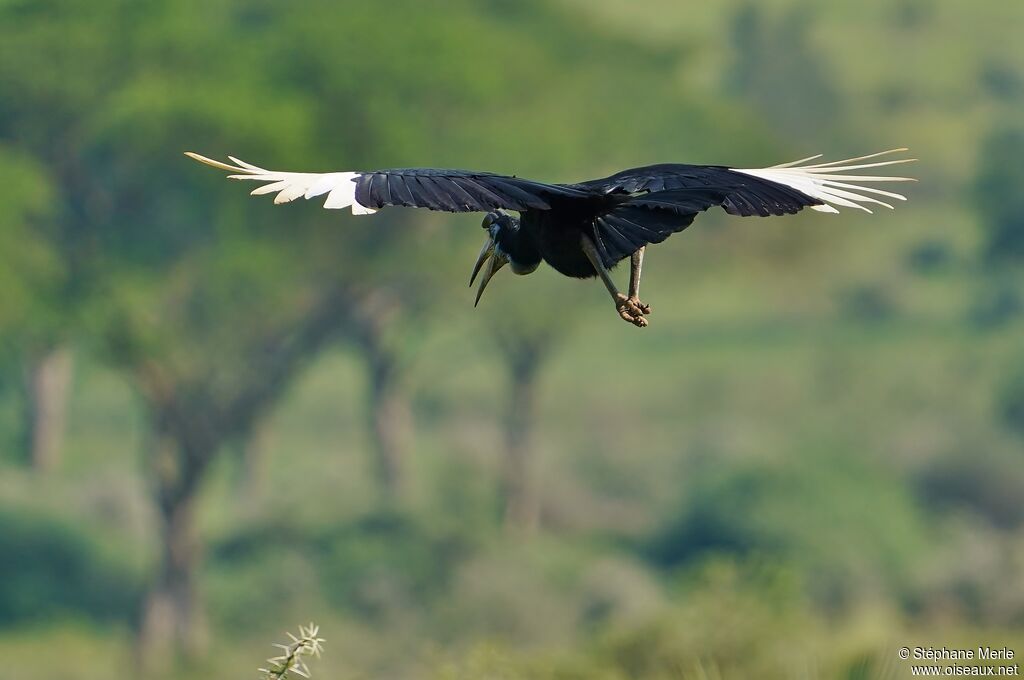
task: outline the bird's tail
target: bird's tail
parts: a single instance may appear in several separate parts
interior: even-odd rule
[[[843,174],[852,171],[914,162],[915,158],[903,158],[865,163],[860,162],[892,154],[907,152],[908,148],[898,148],[854,158],[810,165],[805,164],[820,158],[821,154],[795,161],[761,169],[732,169],[735,171],[787,186],[811,197],[822,201],[822,205],[809,206],[816,211],[838,213],[836,206],[854,208],[872,212],[865,204],[877,205],[892,209],[894,205],[873,196],[881,196],[892,200],[906,201],[904,195],[863,185],[867,183],[917,181],[913,178],[896,176]]]

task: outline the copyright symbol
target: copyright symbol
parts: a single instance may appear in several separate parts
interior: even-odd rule
[[[911,650],[907,647],[901,647],[898,652],[899,657],[904,660],[910,659]]]

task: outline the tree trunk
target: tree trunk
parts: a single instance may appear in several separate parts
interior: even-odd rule
[[[386,329],[401,308],[398,299],[384,290],[374,290],[361,296],[362,305],[355,308],[349,320],[351,336],[362,355],[363,363],[367,371],[367,409],[365,415],[374,458],[373,462],[381,501],[387,506],[396,507],[403,501],[406,491],[406,459],[411,428],[410,409],[401,378],[401,359],[386,340]]]
[[[394,506],[401,502],[405,494],[407,482],[405,472],[411,416],[408,402],[399,378],[398,359],[379,344],[364,344],[369,371],[369,394],[367,418],[374,451],[376,472],[380,490],[385,503]]]
[[[327,291],[296,327],[283,328],[253,345],[244,345],[250,364],[258,364],[261,370],[235,374],[230,389],[211,390],[213,366],[202,366],[183,375],[175,372],[173,360],[162,364],[137,351],[132,335],[114,339],[125,344],[121,351],[150,412],[153,442],[147,458],[151,466],[152,484],[160,521],[161,554],[157,575],[143,603],[139,619],[138,662],[143,672],[163,668],[178,657],[201,658],[208,646],[208,630],[199,582],[202,553],[195,526],[196,497],[207,468],[229,442],[238,442],[246,433],[253,433],[305,363],[333,338],[344,317],[339,312],[347,297],[341,289]]]
[[[26,442],[28,459],[32,468],[38,472],[50,472],[59,465],[66,423],[66,406],[72,378],[73,360],[71,349],[65,346],[59,346],[32,359],[26,371]]]
[[[208,637],[204,605],[198,583],[201,552],[195,525],[196,492],[202,468],[211,456],[192,456],[180,454],[177,449],[183,445],[165,436],[156,441],[153,459],[157,490],[161,545],[158,575],[144,601],[140,619],[138,652],[140,667],[147,672],[163,669],[178,658],[200,658],[208,648]]]
[[[535,423],[537,384],[539,361],[535,358],[513,362],[512,366],[510,403],[505,425],[505,454],[502,477],[502,496],[504,504],[504,520],[507,529],[529,534],[536,529],[539,519],[539,500],[534,486],[532,464],[533,431]]]
[[[268,424],[262,421],[256,423],[249,434],[241,444],[241,476],[239,483],[241,495],[249,501],[256,501],[261,498],[266,486],[266,473],[268,450],[270,443],[270,429]]]

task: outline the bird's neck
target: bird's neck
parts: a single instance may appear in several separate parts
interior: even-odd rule
[[[525,274],[534,271],[541,262],[541,254],[535,236],[530,229],[522,227],[519,219],[513,218],[495,235],[495,241],[498,248],[509,258],[512,271],[519,274]]]

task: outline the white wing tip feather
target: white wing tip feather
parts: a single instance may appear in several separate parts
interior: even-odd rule
[[[736,171],[787,186],[824,203],[810,208],[819,212],[838,213],[837,207],[856,208],[869,213],[873,212],[864,204],[879,205],[893,210],[893,205],[872,196],[881,196],[905,202],[906,196],[864,185],[861,183],[917,181],[913,178],[896,176],[842,174],[850,171],[915,162],[915,158],[904,158],[866,163],[860,162],[891,154],[908,152],[908,148],[896,148],[859,157],[836,161],[813,164],[805,164],[816,159],[821,155],[766,168],[754,169],[733,169]]]
[[[309,199],[328,193],[324,206],[328,209],[339,209],[350,207],[353,215],[373,214],[377,210],[361,205],[355,198],[356,185],[355,180],[360,174],[353,172],[315,173],[297,173],[266,170],[231,156],[227,156],[235,165],[231,165],[191,152],[185,152],[185,155],[199,162],[230,173],[227,178],[239,180],[253,180],[266,183],[251,191],[251,195],[277,194],[274,199],[274,204],[282,204],[301,198]]]

